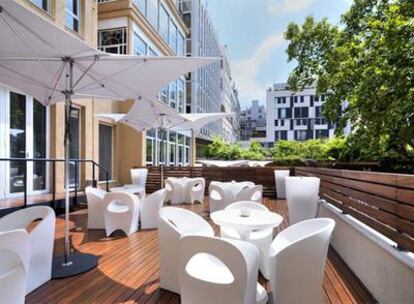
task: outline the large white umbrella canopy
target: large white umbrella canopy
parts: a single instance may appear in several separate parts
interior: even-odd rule
[[[77,37],[58,27],[53,23],[39,16],[15,1],[5,0],[0,0],[0,37],[2,42],[0,46],[0,81],[31,95],[43,104],[48,105],[65,99],[65,92],[67,88],[67,70],[72,60],[73,66],[73,84],[71,98],[99,97],[107,99],[129,99],[146,98],[155,101],[159,91],[170,82],[187,73],[218,60],[218,58],[172,57],[162,57],[115,55],[102,52],[93,48]]]
[[[55,277],[73,275],[86,270],[82,263],[89,264],[88,270],[93,263],[84,259],[86,255],[72,255],[73,259],[69,260],[70,245],[69,234],[69,161],[68,157],[69,145],[69,115],[72,99],[78,98],[96,97],[106,99],[139,99],[155,100],[161,88],[180,76],[219,59],[216,58],[156,57],[113,55],[101,52],[90,46],[77,37],[58,27],[50,21],[42,17],[15,1],[9,0],[0,0],[0,68],[0,82],[20,90],[32,96],[45,105],[49,105],[59,101],[65,101],[66,107],[65,162],[65,253],[60,269],[56,271]]]
[[[219,113],[199,113],[181,114],[169,106],[161,102],[145,100],[138,100],[133,105],[129,111],[125,114],[113,113],[115,114],[96,114],[97,117],[105,118],[115,122],[123,123],[139,131],[144,131],[150,129],[175,130],[175,131],[184,130],[198,130],[207,124],[227,117],[231,117],[235,116],[235,113],[218,112]]]

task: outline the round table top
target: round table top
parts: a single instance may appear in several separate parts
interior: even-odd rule
[[[115,187],[111,188],[111,192],[122,192],[134,194],[139,193],[145,192],[145,188],[141,186],[137,185],[124,185],[126,186],[119,187]]]
[[[241,215],[241,209],[225,209],[211,213],[210,217],[215,224],[232,228],[237,229],[262,230],[271,228],[276,227],[281,224],[283,220],[282,216],[276,213],[268,211],[260,210],[250,209],[250,216],[245,217]]]

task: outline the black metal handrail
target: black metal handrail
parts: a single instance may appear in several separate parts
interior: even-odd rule
[[[28,206],[27,205],[27,162],[47,162],[52,163],[52,199],[54,204],[56,201],[56,162],[65,162],[65,159],[51,158],[0,158],[0,163],[5,161],[10,162],[24,162],[25,164],[23,172],[24,188],[24,207]],[[69,162],[75,164],[75,176],[74,199],[76,205],[78,197],[78,188],[79,182],[78,169],[79,163],[88,163],[92,164],[92,185],[96,186],[97,182],[95,176],[95,170],[96,166],[99,170],[101,170],[105,173],[106,181],[106,190],[109,191],[109,177],[110,171],[98,163],[93,160],[89,159],[69,159]]]

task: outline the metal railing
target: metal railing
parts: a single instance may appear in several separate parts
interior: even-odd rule
[[[24,191],[23,189],[24,201],[24,207],[28,206],[27,205],[27,198],[28,194],[27,183],[27,162],[40,162],[51,163],[52,166],[51,171],[51,187],[52,199],[53,203],[56,203],[56,163],[63,163],[66,161],[63,159],[39,158],[0,158],[0,162],[23,162],[24,164],[22,178],[23,176]],[[69,162],[74,164],[75,171],[74,178],[75,179],[73,188],[74,194],[74,201],[76,205],[78,198],[78,192],[83,190],[78,188],[79,182],[79,164],[84,163],[88,163],[92,165],[92,177],[91,181],[93,186],[97,186],[96,172],[96,168],[103,171],[105,175],[106,189],[109,192],[109,179],[110,171],[103,167],[98,163],[93,160],[89,159],[70,159]]]

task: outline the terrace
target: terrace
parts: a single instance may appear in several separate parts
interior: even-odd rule
[[[206,196],[202,204],[181,204],[176,206],[196,212],[211,224],[217,236],[220,228],[210,219],[208,187],[211,181],[243,181],[247,180],[263,185],[263,203],[270,211],[280,214],[284,219],[281,225],[274,229],[274,236],[289,226],[289,211],[285,200],[275,198],[276,187],[273,173],[275,169],[288,169],[292,174],[300,176],[316,176],[321,179],[320,196],[322,203],[319,209],[319,216],[333,218],[337,223],[328,253],[323,284],[323,296],[325,303],[346,303],[409,302],[413,299],[409,286],[412,282],[414,258],[412,252],[414,248],[413,231],[414,208],[412,204],[414,196],[414,176],[408,175],[303,167],[293,167],[221,168],[205,166],[201,167],[164,167],[164,178],[175,177],[204,177],[206,181]],[[180,303],[179,295],[160,288],[160,262],[157,230],[140,230],[128,237],[118,231],[106,238],[104,230],[87,230],[88,209],[82,208],[70,214],[71,238],[75,251],[93,254],[99,256],[98,267],[84,274],[66,279],[50,281],[26,296],[27,303],[63,302],[68,303],[86,302],[91,303]],[[148,167],[149,171],[146,186],[147,194],[160,189],[160,167]],[[59,217],[56,224],[55,241],[55,255],[63,251],[63,218]],[[272,304],[270,283],[261,274],[258,281],[266,288]]]

